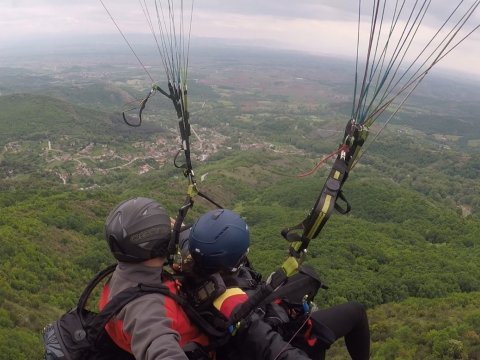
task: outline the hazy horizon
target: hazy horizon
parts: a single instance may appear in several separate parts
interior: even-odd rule
[[[299,0],[294,3],[286,0],[267,0],[260,2],[252,0],[237,1],[204,0],[195,2],[191,31],[193,45],[204,39],[215,39],[224,43],[253,45],[262,48],[296,51],[307,54],[345,58],[355,58],[358,24],[358,4],[345,0]],[[23,0],[19,2],[0,2],[0,27],[5,30],[0,33],[0,57],[8,56],[10,51],[23,48],[36,49],[38,43],[47,43],[53,52],[58,38],[67,38],[71,45],[81,43],[86,35],[99,40],[108,37],[122,42],[121,36],[99,0],[86,0],[79,3],[66,2],[58,0]],[[480,54],[480,31],[476,32],[438,64],[435,68],[450,69],[480,77],[480,69],[477,65]],[[151,34],[141,6],[137,3],[126,0],[103,0],[124,34]],[[437,0],[430,5],[417,34],[410,56],[410,60],[448,17],[456,6],[451,0]],[[370,26],[371,4],[367,1],[362,1],[360,42],[362,50],[360,58],[364,58]],[[460,39],[480,22],[480,11],[475,11],[463,30],[458,34]],[[453,18],[447,31],[468,6],[467,1]],[[405,8],[415,8],[415,0],[407,0]],[[387,14],[391,12],[392,3],[385,3]],[[184,5],[188,8],[190,2],[186,1]]]
[[[104,58],[100,63],[105,63],[105,57],[116,63],[110,56],[121,57],[121,61],[140,68],[140,65],[120,35],[114,34],[96,34],[79,36],[72,38],[67,35],[59,35],[51,36],[47,39],[40,36],[8,44],[0,44],[0,67],[25,66],[32,68],[37,63],[39,67],[47,65],[60,65],[67,57],[69,63],[77,59],[79,64],[88,59],[88,63],[92,63],[92,57],[97,59]],[[353,56],[344,56],[337,54],[314,54],[299,50],[280,48],[273,44],[266,46],[260,43],[256,44],[245,40],[228,40],[221,38],[191,38],[191,62],[195,63],[195,56],[199,55],[204,47],[227,54],[232,51],[239,51],[270,54],[282,54],[291,56],[298,59],[323,62],[328,59],[334,61],[338,59],[353,64],[355,60]],[[160,66],[160,61],[153,63],[151,58],[157,56],[156,49],[152,42],[151,35],[143,34],[126,34],[143,62],[142,57],[148,57],[147,66]],[[480,74],[475,74],[446,67],[442,67],[440,62],[430,72],[436,77],[454,78],[458,80],[473,83],[480,81]]]

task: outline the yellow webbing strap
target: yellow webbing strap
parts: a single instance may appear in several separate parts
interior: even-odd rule
[[[311,229],[307,234],[307,238],[312,239],[320,225],[322,225],[323,222],[329,211],[332,199],[333,199],[331,195],[326,195],[324,203],[320,213]]]
[[[298,261],[295,257],[291,256],[289,256],[284,262],[282,265],[282,269],[283,269],[287,277],[289,277],[297,273],[298,271],[299,265]]]
[[[305,243],[303,247],[307,246],[309,241],[316,237],[328,220],[334,208],[337,197],[341,190],[342,182],[346,173],[347,165],[343,159],[339,157],[336,160],[327,179],[320,195],[309,217],[304,222],[304,232],[303,236]]]

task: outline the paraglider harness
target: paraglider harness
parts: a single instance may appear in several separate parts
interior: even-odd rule
[[[247,328],[252,318],[259,314],[263,317],[269,304],[273,302],[281,303],[290,309],[297,309],[299,313],[304,314],[308,313],[312,307],[314,298],[320,288],[325,288],[314,269],[307,265],[301,265],[296,273],[288,278],[281,269],[273,273],[266,281],[262,281],[262,276],[252,268],[247,258],[245,263],[241,265],[235,273],[229,273],[219,272],[202,276],[201,269],[190,268],[182,273],[182,292],[188,301],[200,315],[204,319],[224,335],[216,337],[205,331],[213,340],[213,346],[218,347],[224,345],[230,336],[235,336],[239,329]],[[232,288],[239,288],[247,294],[247,300],[236,307],[228,319],[214,305],[214,301]]]
[[[275,287],[280,286],[275,281],[268,284],[260,284],[260,276],[255,272],[247,268],[243,268],[238,272],[239,276],[231,276],[223,278],[218,276],[210,276],[200,287],[196,286],[196,292],[186,286],[187,291],[179,295],[173,293],[165,286],[150,286],[142,284],[126,289],[113,297],[101,311],[97,313],[86,308],[89,299],[95,288],[115,270],[117,264],[113,264],[96,274],[83,291],[76,306],[64,314],[57,320],[45,327],[43,331],[43,339],[45,351],[44,358],[48,360],[78,360],[82,359],[101,360],[115,359],[120,360],[129,360],[134,359],[133,355],[119,348],[111,339],[105,330],[106,324],[115,316],[130,302],[142,296],[153,293],[157,293],[170,297],[180,305],[191,321],[195,324],[211,339],[211,343],[208,347],[192,346],[186,346],[184,350],[189,359],[201,359],[208,358],[209,351],[226,344],[234,329],[245,324],[253,310],[273,300],[272,294]],[[215,297],[199,295],[200,293],[218,296],[228,287],[241,287],[242,289],[255,291],[253,296],[247,301],[231,319],[225,319],[210,306]],[[287,284],[274,294],[276,298],[289,298],[291,302],[295,298],[310,296],[312,300],[322,283],[311,273],[300,272],[297,276],[292,277]],[[212,288],[210,285],[213,278],[218,282]],[[215,291],[205,291],[206,287]]]

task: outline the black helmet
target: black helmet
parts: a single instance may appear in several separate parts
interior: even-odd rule
[[[138,197],[121,202],[108,216],[105,225],[105,235],[111,251],[113,255],[117,260],[125,262],[141,262],[156,257],[164,257],[167,255],[169,242],[171,237],[171,224],[170,219],[165,210],[159,203],[154,200],[142,197]]]
[[[249,233],[248,227],[244,220],[237,214],[230,210],[222,209],[218,209],[209,212],[201,216],[192,227],[189,236],[189,251],[195,262],[202,270],[208,273],[213,273],[219,271],[235,271],[245,258],[250,244]]]

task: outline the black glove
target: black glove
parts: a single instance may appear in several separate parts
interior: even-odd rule
[[[290,320],[287,312],[281,305],[274,303],[268,303],[265,310],[264,321],[268,323],[271,327],[277,331],[280,329],[282,324],[287,324]]]
[[[205,349],[202,346],[195,342],[189,342],[183,346],[183,350],[188,358],[190,360],[210,360],[212,359]]]

